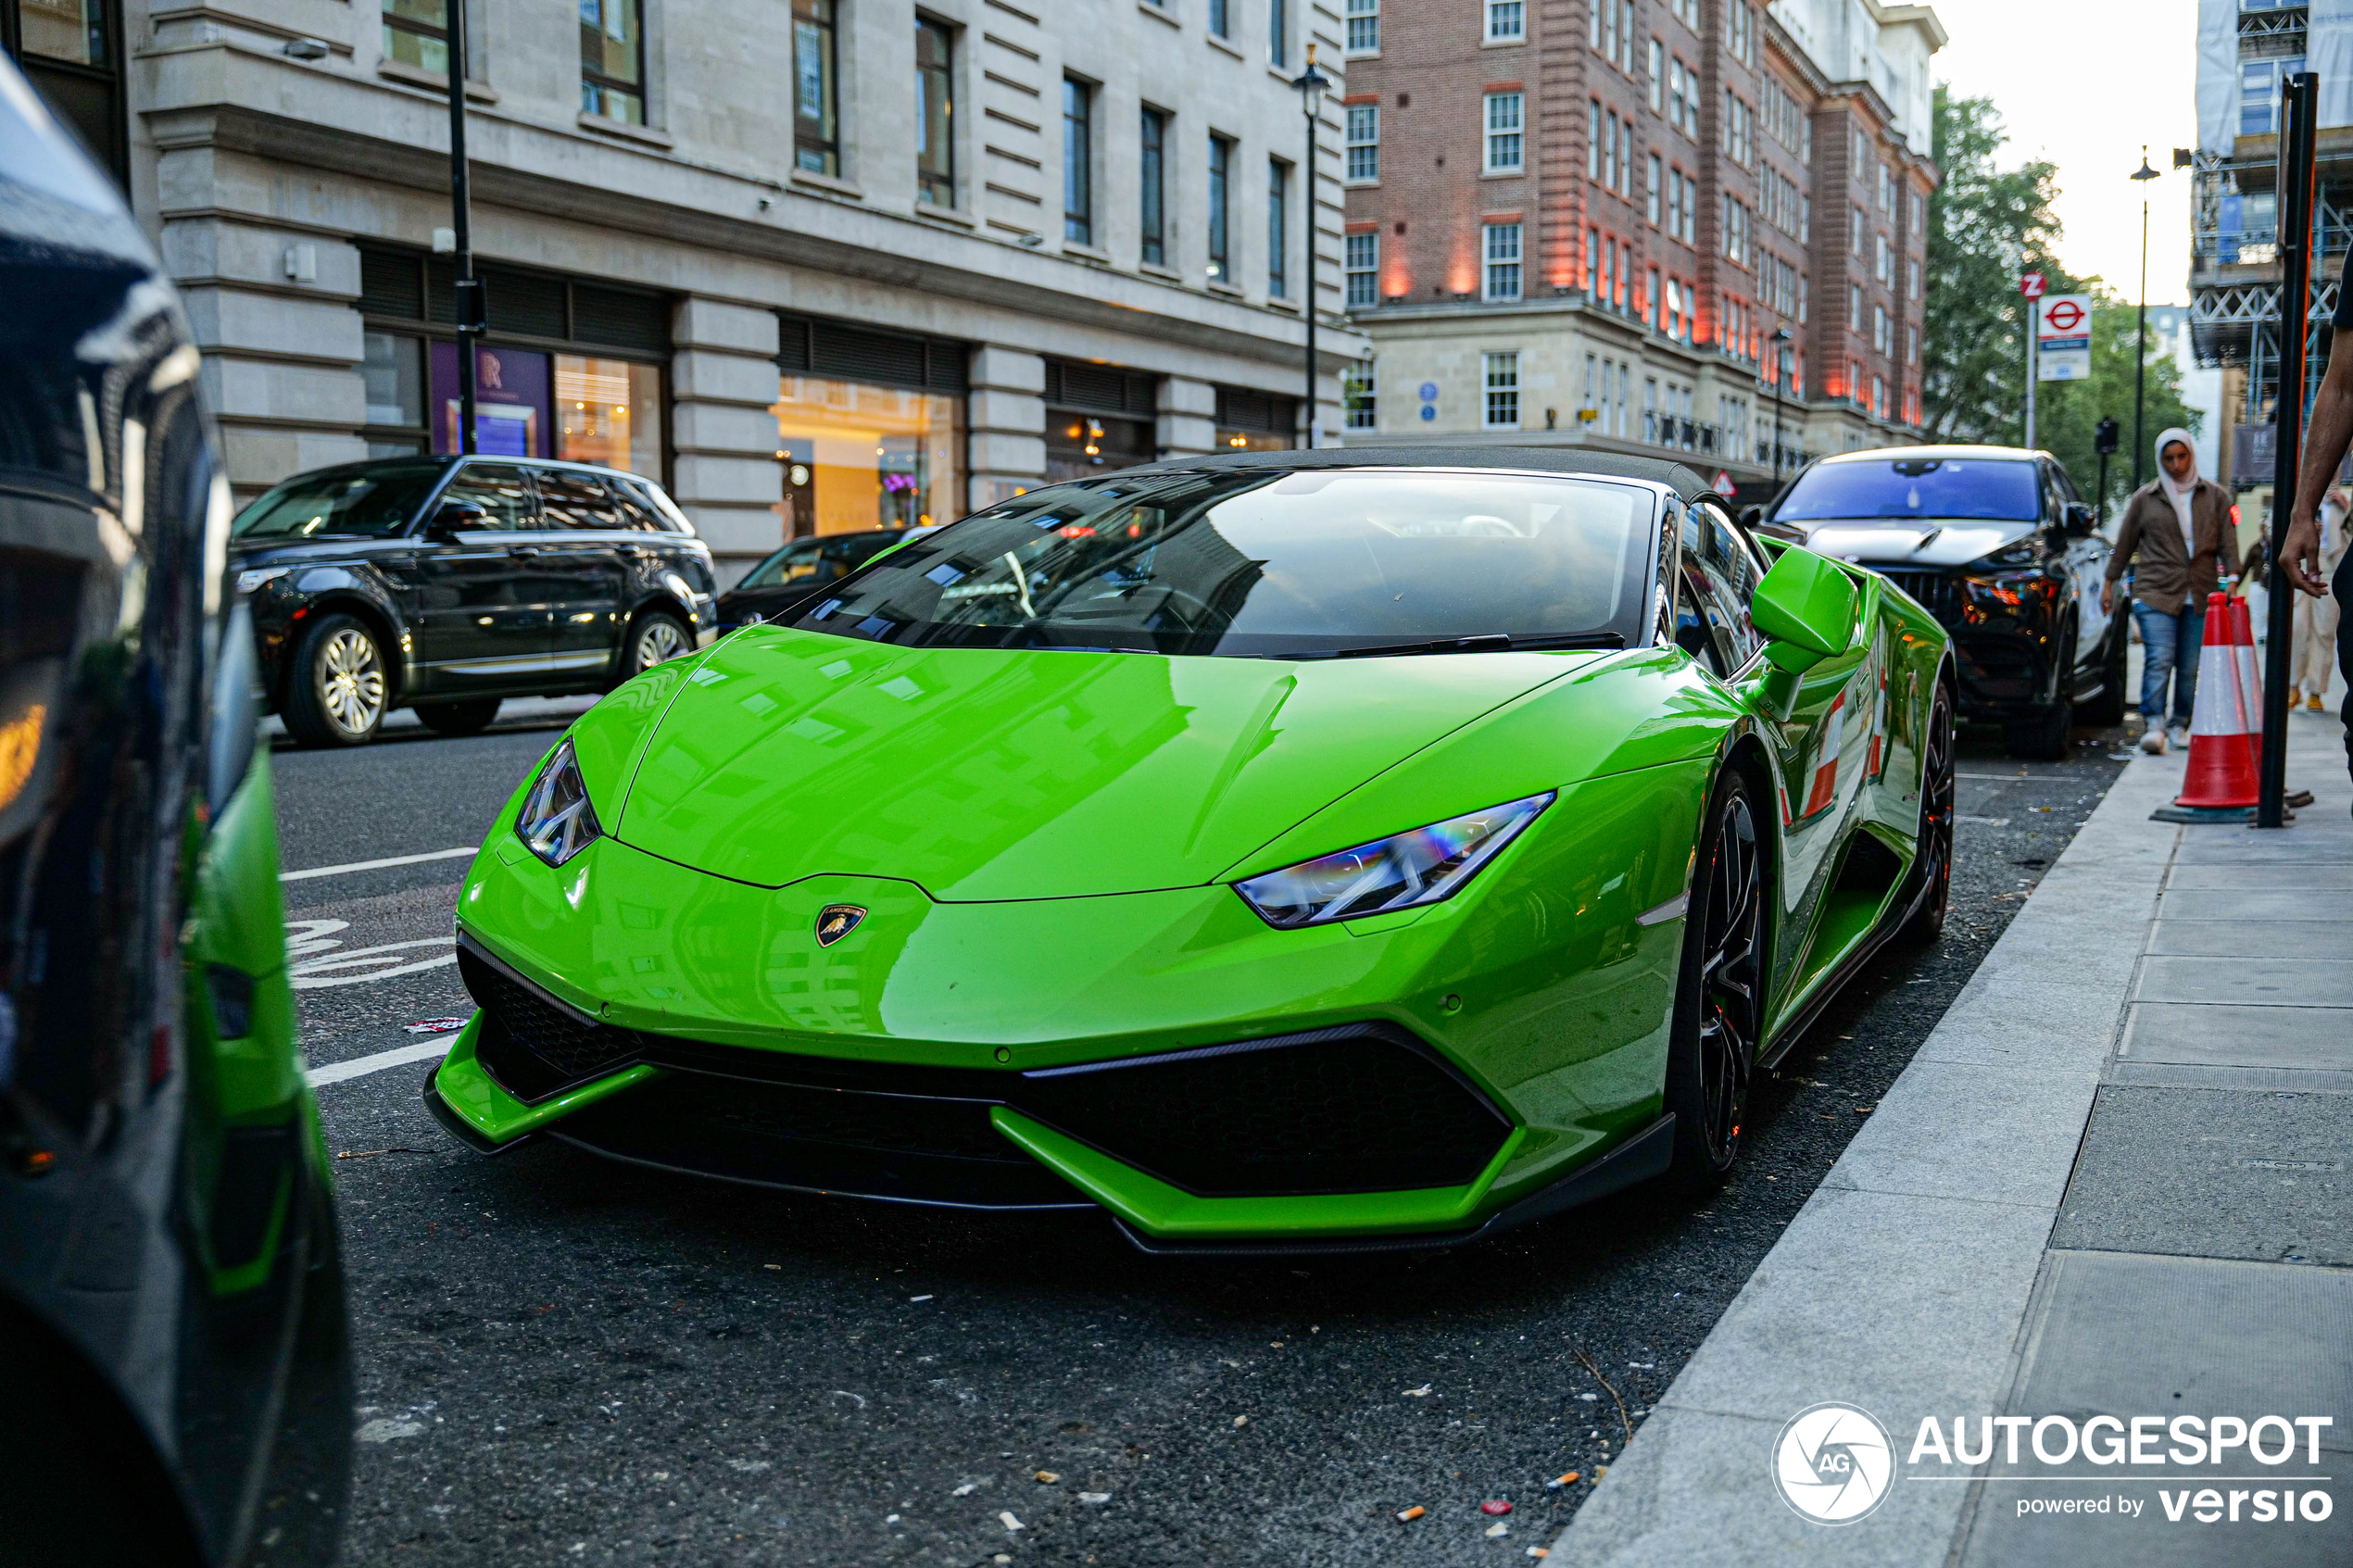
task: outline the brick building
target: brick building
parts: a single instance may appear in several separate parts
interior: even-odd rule
[[[1630,452],[1672,451],[1747,488],[1770,480],[1777,439],[1784,474],[1809,455],[1913,439],[1919,419],[1926,200],[1938,177],[1930,159],[1929,57],[1946,37],[1930,8],[1842,0],[1484,0],[1470,8],[1421,0],[1347,0],[1345,290],[1350,310],[1375,343],[1346,416],[1350,440],[1592,444]]]

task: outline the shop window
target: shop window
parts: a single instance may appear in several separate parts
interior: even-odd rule
[[[560,354],[554,357],[556,456],[658,478],[661,470],[661,373],[658,367],[614,358]]]
[[[795,83],[795,162],[799,169],[832,176],[839,175],[837,98],[837,64],[834,0],[793,0],[793,66]]]
[[[362,372],[365,391],[370,458],[412,456],[423,450],[426,437],[423,339],[406,334],[368,331],[363,335]]]
[[[634,124],[646,124],[640,0],[580,0],[580,31],[582,54],[581,99],[583,111]]]
[[[1154,376],[1104,366],[1049,359],[1045,368],[1047,474],[1051,482],[1092,476],[1152,460],[1157,457],[1158,380]]]
[[[953,34],[949,27],[920,17],[915,23],[918,102],[917,129],[918,198],[934,206],[951,208],[957,205],[953,150],[952,92]]]
[[[1346,428],[1352,431],[1373,431],[1378,429],[1378,373],[1376,360],[1367,359],[1344,371],[1342,381]]]
[[[940,394],[787,374],[780,378],[780,396],[773,410],[778,422],[778,459],[785,467],[785,493],[778,510],[784,538],[945,523],[962,514],[964,440],[963,399]]]
[[[1288,450],[1296,445],[1298,399],[1253,391],[1221,387],[1216,390],[1215,417],[1217,448],[1221,451],[1261,451]]]

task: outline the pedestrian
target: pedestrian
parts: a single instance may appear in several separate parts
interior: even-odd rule
[[[2297,596],[2294,608],[2292,693],[2302,695],[2310,712],[2323,711],[2331,680],[2341,607],[2335,597]],[[2334,572],[2347,552],[2348,504],[2347,492],[2341,486],[2332,488],[2319,509],[2321,571],[2324,577]]]
[[[2131,567],[2133,612],[2145,651],[2140,707],[2145,725],[2140,746],[2146,752],[2162,755],[2170,744],[2185,745],[2193,715],[2207,596],[2236,577],[2239,566],[2232,504],[2226,491],[2197,475],[2193,435],[2177,426],[2162,432],[2156,441],[2159,475],[2128,498],[2100,598],[2104,613],[2113,614],[2118,581]],[[2171,694],[2170,723],[2167,715],[2169,680]]]

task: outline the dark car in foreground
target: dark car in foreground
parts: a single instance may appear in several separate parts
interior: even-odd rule
[[[229,497],[199,388],[199,355],[167,273],[107,180],[0,57],[0,274],[20,307],[0,312],[0,1563],[116,1565],[329,1564],[337,1553],[353,1441],[348,1332],[329,1167],[298,1047],[286,959],[268,752],[257,749],[250,633],[221,566]]]
[[[717,600],[717,627],[722,635],[745,623],[773,621],[791,617],[830,586],[893,546],[934,532],[928,527],[907,529],[884,529],[824,534],[794,540],[759,563]]]
[[[257,499],[236,517],[229,546],[240,590],[250,596],[264,698],[299,741],[320,746],[366,743],[393,708],[410,707],[426,725],[446,734],[472,734],[493,721],[504,698],[601,692],[656,664],[708,643],[714,633],[715,585],[710,550],[662,489],[641,477],[585,464],[538,459],[413,457],[376,459],[298,474]]]
[[[2127,620],[2102,612],[2099,588],[2111,547],[2063,468],[2046,452],[1998,446],[1946,445],[1866,450],[1823,458],[1806,467],[1756,523],[1761,530],[1884,576],[1931,612],[1952,636],[1957,667],[1960,718],[2000,724],[2012,756],[2048,759],[2066,757],[2074,723],[2110,725],[2123,721],[2128,643]]]

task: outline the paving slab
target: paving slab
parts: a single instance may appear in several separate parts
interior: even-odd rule
[[[2168,879],[2167,890],[2255,890],[2272,891],[2353,890],[2353,860],[2316,861],[2301,857],[2292,859],[2250,861],[2246,859],[2177,864]]]
[[[2238,922],[2161,920],[2152,929],[2146,951],[2153,956],[2283,956],[2333,959],[2341,963],[2353,963],[2353,935],[2341,922],[2272,922],[2255,923]]]
[[[2131,1008],[2119,1054],[2121,1060],[2229,1066],[2353,1070],[2353,1030],[2344,1010],[2326,1008],[2168,1003],[2137,1003]]]
[[[2353,951],[2331,953],[2325,947],[2309,957],[2259,956],[2254,957],[2152,956],[2144,961],[2133,999],[2147,1002],[2221,1003],[2314,1008],[2353,1008]],[[2353,948],[2353,939],[2342,945]]]
[[[1824,1185],[1877,1192],[2049,1207],[2059,1201],[2066,1186],[2066,1164],[2076,1148],[2097,1083],[2095,1072],[2065,1073],[1944,1062],[1918,1063],[1920,1072],[1907,1072],[1880,1101],[1869,1123],[1827,1177]]]
[[[2053,1235],[2052,1247],[2353,1267],[2353,1098],[2339,1095],[2109,1085],[2101,1088]]]
[[[2243,1089],[2306,1094],[2353,1094],[2353,1070],[2281,1068],[2128,1061],[2120,1059],[2111,1068],[2106,1082],[2174,1087]]]
[[[2305,922],[2309,921],[2353,922],[2353,892],[2201,890],[2167,891],[2158,909],[2160,919]]]

